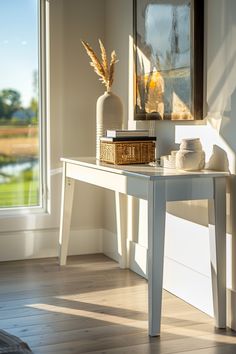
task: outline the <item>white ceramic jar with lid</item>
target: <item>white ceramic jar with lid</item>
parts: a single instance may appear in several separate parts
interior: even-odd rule
[[[200,139],[198,138],[194,138],[190,139],[182,139],[180,146],[180,150],[177,152],[176,157],[176,168],[188,171],[197,171],[203,169],[205,165],[205,153],[202,149],[202,145]]]

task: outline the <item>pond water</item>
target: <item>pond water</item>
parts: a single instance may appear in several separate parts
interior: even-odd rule
[[[6,183],[8,182],[10,178],[19,176],[23,171],[30,170],[38,170],[39,166],[39,164],[38,160],[34,159],[35,160],[30,159],[29,161],[25,160],[21,162],[13,163],[6,164],[0,165],[0,183]]]

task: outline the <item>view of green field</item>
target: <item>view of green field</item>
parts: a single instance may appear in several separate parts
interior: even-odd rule
[[[0,208],[4,208],[26,206],[35,206],[39,205],[39,182],[38,159],[38,129],[36,125],[27,124],[29,125],[0,125]]]
[[[23,172],[18,178],[11,177],[10,181],[2,184],[0,182],[0,206],[1,208],[25,206],[37,206],[39,201],[38,188],[38,183],[37,178],[33,178],[32,171]],[[28,174],[28,176],[24,175]]]

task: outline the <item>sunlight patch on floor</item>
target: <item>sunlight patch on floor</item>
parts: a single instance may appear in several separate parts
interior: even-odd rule
[[[114,316],[109,314],[89,311],[70,308],[40,303],[36,304],[32,304],[26,306],[29,307],[45,311],[50,312],[68,315],[73,316],[78,316],[83,317],[90,318],[94,320],[97,320],[109,322],[115,324],[134,327],[141,329],[147,329],[147,321],[145,320],[143,321],[135,319],[134,320],[130,320],[130,322],[127,322],[127,318],[125,318],[125,324],[124,321],[124,317]]]
[[[142,303],[147,302],[147,290],[145,286],[141,285],[136,285],[138,286],[133,286],[122,288],[111,289],[91,291],[79,294],[78,293],[74,294],[56,296],[57,299],[76,302],[76,301],[83,302],[88,302],[92,304],[104,304],[105,301],[112,301],[112,307],[119,307],[119,304],[115,304],[115,302],[123,302],[127,300],[127,302],[132,302],[132,304],[136,303],[140,300]]]

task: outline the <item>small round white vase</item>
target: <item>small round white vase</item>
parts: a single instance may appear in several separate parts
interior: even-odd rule
[[[111,129],[122,129],[123,123],[123,106],[121,100],[118,96],[111,92],[106,92],[98,98],[96,108],[96,159],[100,159],[100,138],[106,135],[106,130]]]
[[[201,142],[199,138],[191,138],[187,139],[183,139],[181,140],[180,149],[181,150],[200,151],[202,151],[202,146]]]
[[[184,139],[181,141],[180,148],[176,155],[176,168],[188,171],[197,171],[203,169],[205,165],[205,153],[202,149],[202,146],[199,138],[196,139]]]

